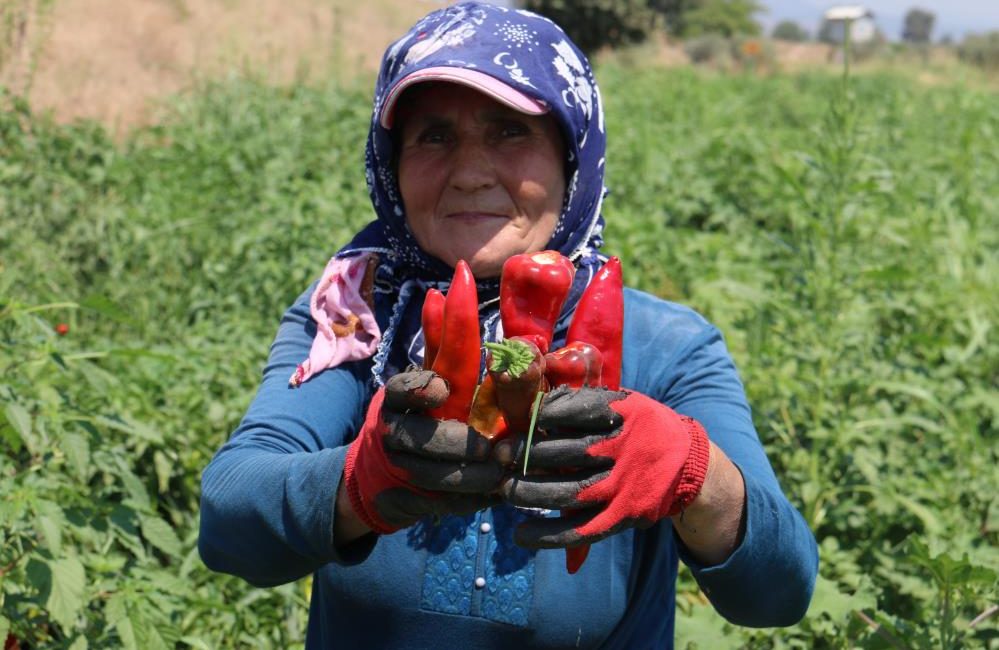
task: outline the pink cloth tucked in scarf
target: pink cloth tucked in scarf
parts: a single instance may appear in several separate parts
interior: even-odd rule
[[[297,386],[323,370],[335,367],[346,361],[358,360],[370,357],[374,354],[381,338],[381,333],[371,309],[364,297],[365,289],[363,285],[367,269],[373,254],[369,253],[346,259],[333,258],[327,265],[320,281],[310,299],[311,314],[317,325],[317,332],[308,358],[299,365],[289,381],[292,386]]]

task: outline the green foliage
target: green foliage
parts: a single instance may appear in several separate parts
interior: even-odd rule
[[[612,47],[642,42],[651,35],[664,29],[675,36],[694,37],[713,34],[729,37],[744,35],[758,35],[761,28],[753,16],[764,8],[754,0],[525,0],[524,7],[550,18],[560,25],[583,51],[589,54],[603,47]]]
[[[981,35],[971,34],[965,37],[958,47],[958,56],[964,61],[992,72],[999,71],[999,31],[993,31]]]
[[[727,38],[719,34],[706,34],[695,38],[687,39],[684,43],[684,51],[693,63],[705,65],[721,70],[730,71],[741,69],[752,71],[766,69],[773,70],[776,66],[776,57],[771,41],[750,37],[735,37]]]
[[[525,8],[548,17],[561,26],[581,50],[588,55],[605,46],[616,46],[641,42],[663,26],[663,14],[651,7],[649,0],[524,0]]]
[[[759,35],[762,28],[753,16],[762,10],[763,6],[754,0],[699,0],[696,5],[684,14],[681,35],[687,37],[693,37],[709,34],[716,34],[726,37],[747,35],[752,36]]]
[[[685,28],[685,18],[690,11],[701,3],[703,0],[649,0],[648,4],[659,14],[663,17],[668,32],[673,35],[683,35]]]
[[[995,618],[970,628],[970,622],[997,600],[996,582],[983,579],[999,568],[997,502],[999,475],[994,380],[999,370],[999,340],[993,335],[999,309],[993,286],[999,270],[996,184],[999,180],[999,155],[991,143],[999,123],[999,107],[991,94],[960,88],[925,88],[889,75],[864,77],[850,81],[818,75],[787,77],[703,77],[687,71],[635,73],[625,77],[605,68],[602,78],[614,148],[609,154],[608,249],[628,260],[628,282],[695,306],[722,327],[744,377],[759,432],[786,490],[818,535],[823,573],[810,613],[802,623],[788,630],[755,632],[724,624],[688,581],[680,591],[679,647],[796,648],[893,647],[884,635],[894,635],[896,648],[983,647],[995,629]],[[943,590],[905,541],[915,536],[967,566]]]
[[[688,578],[679,591],[678,645],[716,648],[983,647],[995,642],[995,618],[980,618],[997,599],[999,529],[996,377],[999,373],[997,269],[999,196],[998,107],[993,94],[956,87],[923,87],[889,76],[844,80],[824,75],[719,77],[686,70],[633,70],[599,69],[611,142],[608,154],[607,251],[624,257],[628,284],[692,305],[721,326],[743,374],[759,432],[785,489],[817,533],[823,573],[809,614],[799,626],[777,631],[737,630],[717,617]],[[0,445],[0,623],[35,648],[296,648],[303,644],[308,582],[263,591],[204,569],[196,551],[199,474],[246,410],[281,313],[321,270],[328,256],[372,216],[361,167],[370,101],[366,92],[347,88],[277,88],[236,80],[206,87],[176,104],[170,119],[118,145],[94,125],[56,126],[9,97],[13,110],[0,114]]]
[[[369,101],[362,91],[270,89],[249,81],[206,87],[193,99],[179,103],[170,122],[144,131],[118,146],[96,125],[60,127],[30,114],[22,102],[10,99],[16,110],[0,114],[0,351],[0,619],[32,647],[161,648],[293,648],[302,644],[306,603],[299,585],[264,592],[204,569],[195,550],[200,472],[248,405],[280,313],[319,272],[331,251],[370,217],[361,164]],[[64,337],[53,331],[57,322],[69,325]]]
[[[731,46],[729,40],[719,34],[707,34],[694,38],[684,40],[684,51],[693,63],[701,64],[712,63],[726,68],[731,60]]]
[[[795,42],[803,42],[809,40],[809,32],[803,27],[796,22],[791,20],[783,20],[776,24],[771,34],[774,39]]]

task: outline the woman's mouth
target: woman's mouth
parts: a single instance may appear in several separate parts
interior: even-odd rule
[[[456,211],[458,212],[448,213],[445,218],[451,221],[458,221],[464,223],[477,223],[486,222],[499,219],[508,219],[507,215],[499,213],[484,212],[476,211]]]

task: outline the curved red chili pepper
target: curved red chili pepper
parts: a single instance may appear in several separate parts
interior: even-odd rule
[[[523,337],[530,338],[543,354],[549,351],[555,326],[572,284],[575,268],[570,260],[556,251],[547,250],[541,252],[518,254],[507,259],[502,268],[500,288],[500,314],[505,338]]]
[[[423,365],[424,369],[430,369],[440,348],[443,331],[445,297],[441,291],[431,288],[427,292],[422,309],[421,318],[425,344],[425,348]]]
[[[432,365],[432,370],[446,380],[450,391],[448,399],[439,407],[426,411],[430,415],[438,419],[454,419],[467,422],[479,377],[480,363],[480,337],[477,290],[474,278],[467,263],[461,259],[456,266],[454,276],[445,298],[442,337],[439,349]]]

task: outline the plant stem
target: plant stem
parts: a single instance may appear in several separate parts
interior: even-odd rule
[[[903,644],[882,626],[875,621],[860,610],[854,610],[854,614],[866,624],[877,634],[889,642],[892,646],[901,650],[908,650],[906,646]]]
[[[524,464],[523,471],[523,475],[526,475],[530,450],[530,446],[532,441],[541,400],[544,394],[544,391],[538,391],[532,406],[532,413],[528,435],[526,443]]]
[[[999,612],[999,605],[992,605],[977,616],[968,624],[969,629],[972,629],[992,616]]]

